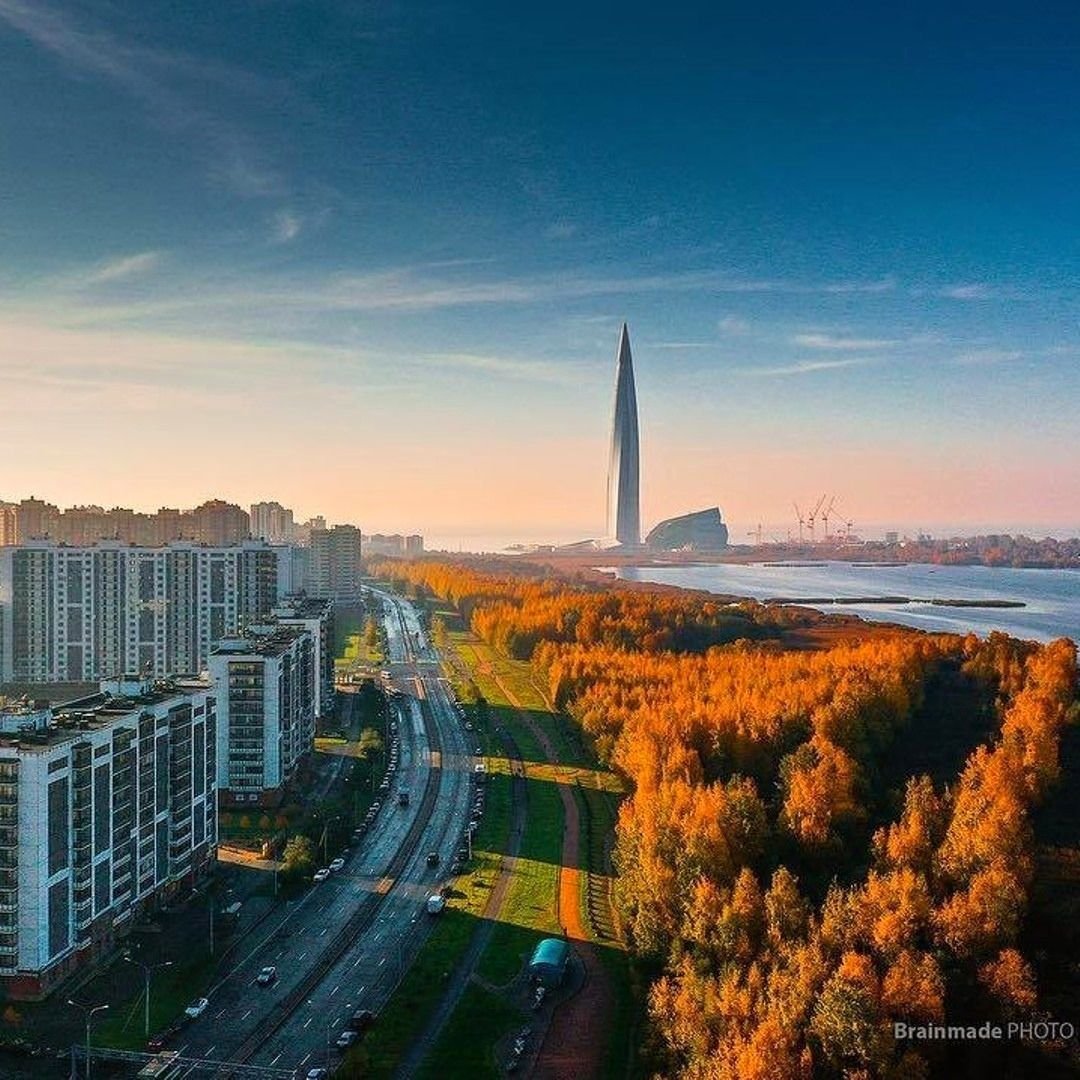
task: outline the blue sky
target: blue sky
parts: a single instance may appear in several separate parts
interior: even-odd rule
[[[36,448],[6,462],[4,496],[151,506],[192,502],[213,491],[243,502],[267,496],[375,528],[570,536],[600,529],[617,324],[630,320],[642,411],[645,521],[718,502],[739,529],[787,521],[790,504],[830,490],[858,524],[1080,527],[1080,329],[1077,324],[1080,12],[1071,5],[915,5],[884,14],[879,5],[621,6],[309,2],[270,0],[196,5],[0,0],[0,358],[14,402],[9,444]],[[131,447],[154,447],[156,469]]]

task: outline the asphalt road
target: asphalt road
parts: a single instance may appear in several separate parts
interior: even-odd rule
[[[174,1044],[184,1057],[232,1061],[257,1025],[281,1021],[247,1060],[249,1064],[298,1069],[301,1076],[312,1066],[337,1063],[339,1052],[332,1046],[353,1010],[363,1008],[379,1012],[429,932],[432,920],[424,911],[425,899],[443,883],[469,817],[471,781],[475,762],[432,651],[423,636],[414,608],[401,598],[383,593],[392,686],[402,692],[394,698],[398,716],[399,766],[394,783],[368,836],[350,852],[345,868],[292,903],[284,921],[264,935],[255,934],[229,976],[210,989],[208,1010],[181,1033]],[[318,967],[336,932],[371,894],[380,896],[373,922],[349,946],[291,1013],[279,1017],[284,1001]],[[429,816],[400,873],[392,879],[385,875],[421,810],[421,794],[431,774],[438,786]],[[426,735],[421,709],[427,709],[437,731],[441,750],[433,754]],[[254,983],[260,968],[276,965],[278,980],[266,989]],[[397,792],[403,788],[411,792],[410,808],[397,807]],[[440,854],[440,866],[428,868],[425,856],[433,850]]]

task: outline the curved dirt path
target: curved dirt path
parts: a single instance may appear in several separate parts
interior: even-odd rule
[[[591,940],[582,911],[582,875],[580,845],[580,812],[573,791],[564,783],[557,786],[564,810],[564,829],[558,900],[560,921],[585,969],[584,986],[571,998],[556,1007],[539,1052],[528,1075],[535,1080],[589,1080],[598,1076],[604,1059],[605,1040],[600,1037],[614,1011],[614,995],[609,974]],[[491,676],[537,740],[550,763],[559,764],[559,757],[547,733],[535,721],[493,670]]]

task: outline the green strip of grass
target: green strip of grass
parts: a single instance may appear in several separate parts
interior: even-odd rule
[[[494,1042],[522,1023],[522,1013],[499,996],[473,983],[466,989],[439,1042],[419,1071],[420,1080],[478,1080],[503,1076],[494,1056]],[[496,1039],[489,1038],[487,1033],[497,1033]],[[483,1037],[477,1037],[480,1032],[486,1033]]]

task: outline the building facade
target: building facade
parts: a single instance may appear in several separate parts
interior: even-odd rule
[[[217,738],[215,697],[208,682],[199,680],[158,682],[127,676],[102,682],[99,694],[48,710],[23,706],[0,710],[0,988],[12,1000],[39,1000],[75,971],[106,953],[140,913],[154,910],[210,873],[217,845]]]
[[[333,602],[325,598],[301,596],[289,596],[272,611],[273,621],[281,626],[294,625],[304,628],[311,635],[314,651],[313,660],[315,673],[314,686],[314,711],[317,719],[331,716],[335,706],[334,625]]]
[[[280,563],[283,551],[256,540],[216,549],[181,541],[161,548],[135,548],[112,541],[77,548],[42,540],[0,550],[0,682],[94,681],[121,670],[161,676],[203,670],[214,643],[269,613],[283,593]]]
[[[20,544],[33,540],[47,539],[75,546],[89,545],[102,540],[115,540],[142,546],[158,546],[177,540],[189,540],[214,545],[225,545],[239,542],[251,536],[250,519],[240,507],[220,500],[211,500],[191,510],[164,508],[152,515],[123,508],[106,509],[93,505],[71,507],[64,510],[35,498],[29,498],[17,503],[0,503],[0,546]]]
[[[293,544],[295,536],[294,512],[275,501],[252,504],[250,508],[251,534],[254,538],[263,539],[273,544]]]
[[[353,525],[342,524],[329,529],[313,530],[311,534],[311,577],[312,591],[321,596],[333,597],[347,595],[354,595],[359,592],[362,575],[361,548],[361,531]]]
[[[303,625],[268,625],[251,627],[244,636],[221,641],[210,656],[209,667],[218,702],[218,787],[223,805],[277,805],[302,759],[313,749],[315,729],[316,660],[314,638]]]

